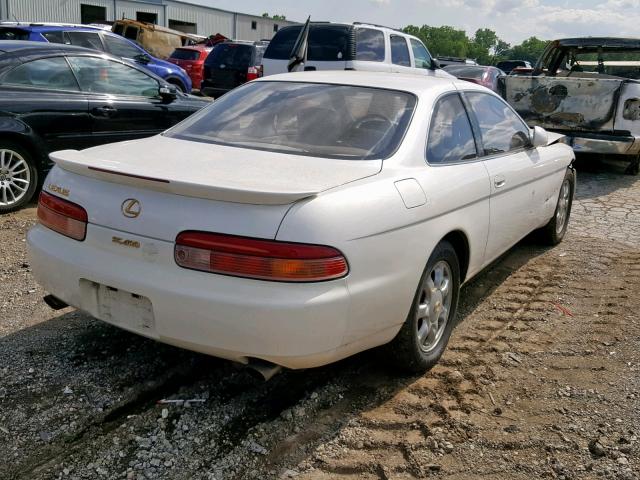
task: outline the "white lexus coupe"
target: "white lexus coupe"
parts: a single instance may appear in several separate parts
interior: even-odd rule
[[[239,362],[297,369],[320,366],[382,344],[401,367],[421,372],[437,363],[451,335],[461,285],[531,232],[538,229],[543,240],[556,245],[566,233],[575,185],[572,149],[541,128],[530,129],[506,102],[483,87],[454,79],[424,78],[399,74],[326,71],[272,76],[246,84],[159,136],[76,151],[59,151],[50,155],[56,164],[45,181],[38,205],[39,223],[27,235],[35,278],[50,292],[49,303],[55,307],[71,305],[113,325],[163,342]]]

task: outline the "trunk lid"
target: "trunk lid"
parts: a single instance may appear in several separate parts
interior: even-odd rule
[[[157,136],[146,139],[101,146],[82,151],[67,150],[51,153],[56,166],[48,178],[45,187],[53,192],[67,191],[69,200],[83,206],[89,214],[89,222],[126,232],[171,241],[183,230],[200,230],[263,238],[275,238],[278,227],[292,203],[337,186],[379,173],[382,164],[380,160],[367,161],[333,160],[229,147]],[[126,200],[136,199],[141,210],[136,217],[126,216]]]

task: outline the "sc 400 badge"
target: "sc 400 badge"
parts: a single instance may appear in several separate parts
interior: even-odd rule
[[[125,239],[115,236],[112,237],[112,242],[118,245],[131,248],[136,248],[136,249],[140,248],[141,245],[139,241],[132,240],[128,239]]]

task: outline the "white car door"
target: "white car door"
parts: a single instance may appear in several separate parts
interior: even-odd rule
[[[468,269],[468,276],[472,276],[480,270],[484,264],[485,250],[489,232],[490,210],[490,190],[488,173],[478,151],[479,146],[475,140],[469,118],[460,96],[457,91],[440,97],[434,106],[432,117],[430,122],[426,152],[426,159],[430,167],[421,175],[416,177],[429,198],[430,212],[438,217],[438,223],[446,230],[463,230],[468,238],[470,254]]]
[[[434,76],[438,77],[451,78],[451,76],[442,70],[432,68],[432,57],[424,45],[418,40],[413,38],[409,38],[409,42],[411,46],[412,65],[414,66],[414,73],[426,76]]]
[[[486,252],[486,262],[492,261],[540,225],[542,213],[549,190],[548,168],[538,150],[531,146],[529,128],[505,101],[489,92],[467,91],[464,95],[475,118],[475,128],[481,139],[484,152],[484,163],[489,174],[491,191],[489,235]]]
[[[379,29],[360,27],[355,28],[356,50],[355,60],[347,62],[346,69],[373,71],[387,72],[391,71],[389,50],[388,45],[388,38],[385,37],[385,32]]]

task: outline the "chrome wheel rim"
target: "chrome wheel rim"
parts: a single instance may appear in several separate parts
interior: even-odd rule
[[[429,353],[437,346],[444,332],[449,319],[453,292],[453,278],[449,264],[444,261],[439,261],[425,277],[419,293],[419,300],[415,311],[416,319],[417,337],[420,348],[424,353]]]
[[[569,180],[565,179],[562,185],[559,197],[557,209],[556,214],[556,233],[561,233],[565,226],[566,221],[568,216],[568,212],[570,199],[571,189]]]
[[[27,161],[18,153],[9,149],[0,149],[0,206],[9,206],[14,205],[21,201],[27,194],[31,181],[31,173]]]

